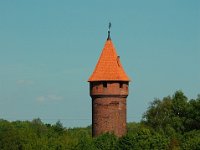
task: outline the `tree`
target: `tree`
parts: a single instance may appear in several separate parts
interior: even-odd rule
[[[199,97],[195,100],[193,100],[193,99],[189,101],[189,104],[187,116],[187,121],[186,119],[185,124],[187,131],[194,130],[194,129],[196,130],[200,130],[200,99]]]
[[[94,139],[94,143],[97,149],[100,150],[114,150],[116,149],[117,139],[115,135],[110,133],[106,133],[102,135],[101,135],[98,137]]]
[[[168,149],[169,143],[169,139],[163,135],[160,134],[150,130],[150,129],[140,126],[142,127],[137,130],[137,131],[132,132],[128,132],[125,136],[120,138],[118,142],[118,149],[121,150],[130,150],[135,149],[133,150],[150,149]]]
[[[77,145],[74,147],[74,150],[95,150],[96,149],[92,140],[92,137],[87,134],[87,132],[80,132]]]
[[[183,138],[181,148],[184,150],[190,150],[188,149],[193,150],[199,150],[200,148],[200,130],[197,131],[195,130],[188,132],[183,135]]]
[[[170,96],[166,97],[164,97],[163,100],[155,99],[150,105],[150,106],[146,112],[143,116],[143,118],[142,122],[149,126],[153,127],[151,128],[161,129],[165,128],[168,124],[171,124],[172,110],[172,100]]]
[[[163,100],[161,100],[157,99],[152,102],[150,106],[146,112],[143,116],[143,122],[147,125],[158,130],[163,130],[167,132],[166,128],[169,127],[173,128],[176,132],[181,133],[182,133],[188,130],[186,124],[186,122],[190,119],[190,115],[187,115],[191,113],[189,107],[190,109],[190,103],[189,103],[187,98],[182,91],[177,91],[172,97],[168,96],[169,97],[164,97]],[[196,111],[199,112],[199,110]]]
[[[64,128],[61,122],[59,121],[58,120],[54,126],[53,124],[53,127],[54,131],[58,133],[59,134],[61,134],[63,132]]]

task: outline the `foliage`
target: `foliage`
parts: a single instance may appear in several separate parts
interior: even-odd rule
[[[102,135],[97,138],[94,139],[94,143],[97,149],[100,150],[114,150],[116,149],[117,139],[115,135],[113,134],[106,133]]]
[[[132,149],[136,150],[147,149],[168,149],[169,141],[165,136],[158,133],[156,133],[147,128],[142,127],[132,132],[128,132],[128,134],[123,137],[119,139],[118,145],[118,149],[123,150],[128,150]]]
[[[199,150],[200,148],[200,130],[197,131],[195,130],[188,132],[183,135],[183,141],[182,139],[183,143],[182,141],[183,144],[181,146],[183,150],[189,150],[187,149],[195,150]]]
[[[153,101],[143,117],[142,124],[143,124],[154,129],[155,129],[155,131],[159,133],[163,133],[168,137],[170,138],[170,143],[169,148],[172,149],[180,149],[178,148],[187,149],[198,149],[200,143],[198,139],[200,135],[200,98],[199,94],[196,100],[193,99],[189,101],[182,91],[177,91],[172,97],[168,96],[169,97],[165,97],[161,100],[157,99]],[[188,134],[189,134],[191,138],[188,138],[184,137]]]
[[[192,100],[189,101],[187,97],[181,91],[177,91],[172,97],[169,96],[164,98],[161,100],[157,99],[152,102],[149,108],[143,117],[143,123],[149,126],[158,130],[165,130],[166,133],[168,130],[168,128],[173,128],[171,129],[176,131],[175,132],[179,133],[183,133],[187,131],[195,130],[199,130],[200,128],[200,99]]]

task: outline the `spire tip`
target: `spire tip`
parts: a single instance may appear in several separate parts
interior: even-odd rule
[[[109,22],[108,31],[108,36],[107,40],[111,40],[110,34],[111,22]]]

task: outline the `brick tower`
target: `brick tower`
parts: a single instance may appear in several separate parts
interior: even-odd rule
[[[119,137],[126,134],[126,99],[128,95],[128,88],[130,79],[126,74],[124,70],[120,61],[120,57],[117,54],[111,39],[110,36],[110,24],[109,26],[108,37],[97,64],[92,75],[90,77],[88,81],[90,84],[90,95],[92,99],[92,132],[93,138],[103,133],[109,132],[114,134]]]

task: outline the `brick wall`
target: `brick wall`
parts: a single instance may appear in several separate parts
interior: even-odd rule
[[[125,134],[126,134],[126,98],[128,95],[128,82],[92,82],[94,83],[90,83],[90,94],[92,98],[92,132],[94,137],[99,135],[103,133],[109,132],[113,133],[119,137]]]

